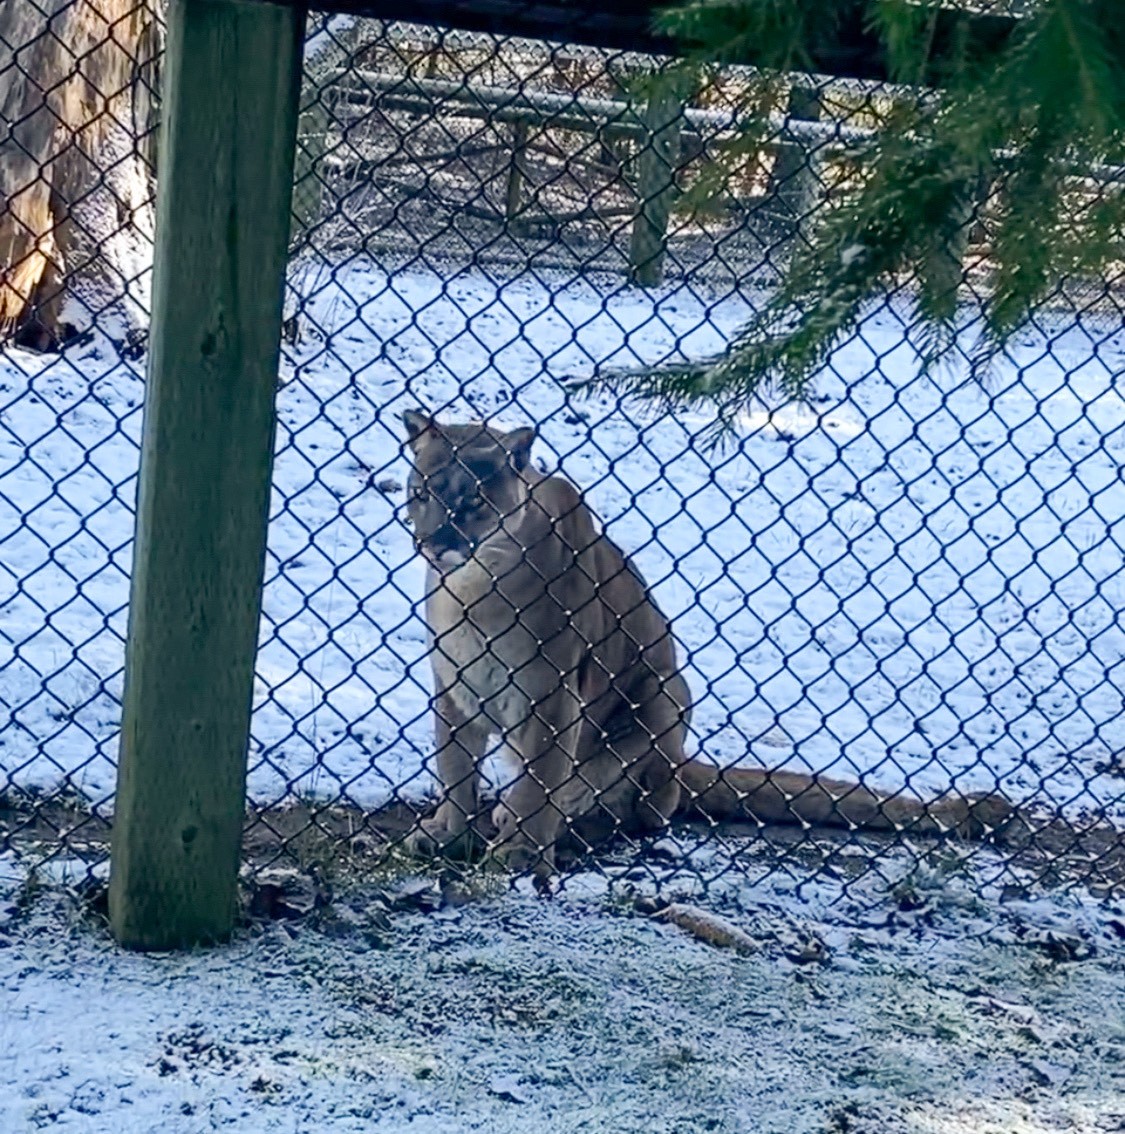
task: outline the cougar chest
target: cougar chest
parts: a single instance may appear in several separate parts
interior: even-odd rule
[[[484,715],[492,722],[494,731],[515,728],[526,721],[529,714],[528,702],[506,664],[490,648],[486,627],[476,624],[467,617],[461,597],[432,577],[430,583],[432,592],[427,603],[427,615],[433,668],[439,693],[450,697],[459,711],[469,720]]]

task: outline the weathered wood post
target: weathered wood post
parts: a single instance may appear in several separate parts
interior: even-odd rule
[[[926,271],[937,293],[945,295],[950,303],[956,304],[960,289],[967,279],[969,247],[971,243],[982,243],[987,237],[984,216],[992,187],[988,178],[981,174],[964,186],[959,206],[951,218],[953,223],[944,243],[930,258],[926,266]]]
[[[291,244],[301,245],[308,240],[309,232],[321,218],[326,189],[324,162],[329,148],[328,141],[332,126],[331,93],[337,76],[346,66],[355,47],[357,22],[347,17],[334,17],[323,24],[318,32],[309,36],[304,49],[303,81],[297,130],[291,224]]]
[[[631,282],[645,287],[658,285],[662,281],[668,223],[676,194],[675,178],[679,166],[685,92],[682,82],[659,81],[651,92],[644,113],[645,133],[637,160],[636,191],[638,204],[631,234],[629,261]]]
[[[505,198],[505,220],[510,227],[520,212],[523,200],[523,186],[525,178],[524,163],[529,131],[529,124],[525,119],[514,123],[511,159],[508,171]]]
[[[763,208],[775,212],[778,237],[772,251],[776,250],[775,265],[780,269],[792,254],[794,243],[802,238],[802,233],[812,222],[821,192],[819,170],[813,147],[799,138],[791,138],[778,148],[768,183]],[[799,122],[820,121],[822,110],[821,91],[797,82],[790,88],[786,113],[788,120]]]
[[[965,279],[966,260],[974,213],[974,200],[967,192],[952,218],[953,226],[947,234],[944,242],[928,257],[925,270],[935,293],[951,304],[956,305],[959,290]]]
[[[237,0],[170,0],[152,310],[125,676],[124,712],[111,859],[110,914],[115,937],[127,947],[158,949],[223,939],[234,926],[254,661],[258,630],[275,425],[275,397],[305,10]]]

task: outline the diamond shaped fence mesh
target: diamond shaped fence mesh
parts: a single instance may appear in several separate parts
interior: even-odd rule
[[[654,84],[667,62],[640,55],[348,17],[312,15],[306,49],[272,509],[249,763],[246,871],[292,861],[364,872],[431,854],[450,860],[484,851],[540,878],[655,879],[698,888],[735,876],[891,884],[929,862],[971,871],[979,888],[1082,884],[1101,894],[1125,887],[1125,625],[1125,413],[1120,294],[1109,282],[1076,284],[1046,303],[984,381],[964,362],[930,373],[921,364],[909,281],[872,308],[800,406],[763,398],[725,450],[706,447],[709,410],[663,416],[626,398],[577,393],[573,382],[605,368],[715,353],[768,297],[789,254],[851,175],[849,153],[908,93],[891,87],[804,78],[767,84],[751,69],[729,68]],[[141,411],[162,27],[149,3],[11,0],[0,13],[0,99],[4,102],[0,396],[0,834],[9,850],[82,879],[104,868],[112,818]],[[984,186],[960,253],[966,303],[988,282],[990,187]]]

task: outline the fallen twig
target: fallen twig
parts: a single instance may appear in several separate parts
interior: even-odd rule
[[[720,916],[690,905],[681,903],[672,903],[652,916],[657,919],[670,922],[701,940],[718,947],[732,948],[741,953],[749,953],[758,951],[758,943],[747,933]]]

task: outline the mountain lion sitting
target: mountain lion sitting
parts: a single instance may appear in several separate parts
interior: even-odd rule
[[[417,547],[428,564],[426,609],[435,687],[436,760],[444,795],[437,809],[411,836],[416,853],[469,854],[479,842],[479,769],[492,737],[500,736],[518,771],[492,814],[497,833],[492,849],[512,870],[552,874],[555,848],[564,842],[591,848],[618,833],[656,832],[679,814],[722,820],[957,833],[980,838],[1008,818],[1012,808],[997,796],[949,797],[930,803],[878,794],[860,785],[796,773],[741,768],[728,770],[684,756],[691,705],[668,621],[657,608],[640,573],[600,529],[578,491],[563,477],[542,475],[529,464],[535,430],[499,431],[482,423],[441,424],[420,411],[403,414],[413,458],[407,509]]]

